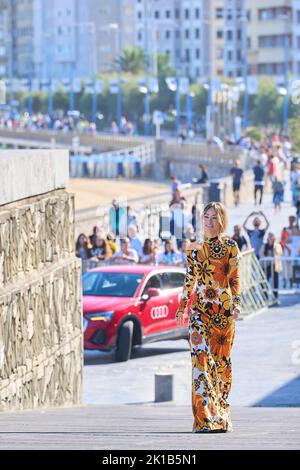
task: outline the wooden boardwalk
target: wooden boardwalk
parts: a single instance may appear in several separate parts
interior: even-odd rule
[[[72,449],[135,450],[139,449],[154,450],[241,449],[300,449],[300,408],[266,408],[232,407],[233,433],[207,435],[191,433],[192,415],[190,406],[180,406],[169,403],[148,403],[141,405],[93,406],[71,409],[54,409],[42,411],[30,411],[0,414],[0,449],[52,449]]]

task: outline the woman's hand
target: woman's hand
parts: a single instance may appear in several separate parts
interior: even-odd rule
[[[184,312],[178,310],[175,315],[175,319],[177,323],[177,324],[182,325],[183,323]]]
[[[236,308],[233,309],[232,314],[233,319],[235,319],[235,320],[239,317],[240,313],[240,309],[236,307]]]

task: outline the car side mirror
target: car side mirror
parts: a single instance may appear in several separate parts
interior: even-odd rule
[[[160,294],[160,289],[156,288],[148,288],[146,292],[146,294],[150,297],[148,298],[159,296]]]

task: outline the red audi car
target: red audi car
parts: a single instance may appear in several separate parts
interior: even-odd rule
[[[83,274],[83,305],[84,345],[86,349],[96,349],[106,351],[114,350],[116,361],[125,361],[130,359],[132,348],[150,342],[171,339],[189,338],[187,325],[177,325],[175,317],[182,289],[185,273],[185,269],[179,267],[169,266],[129,265],[113,265],[93,269]]]

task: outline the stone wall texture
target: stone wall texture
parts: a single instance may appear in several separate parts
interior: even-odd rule
[[[74,196],[61,189],[37,196],[0,206],[0,410],[4,411],[30,408],[79,405],[81,403],[83,354],[81,291],[81,262],[74,257]]]

